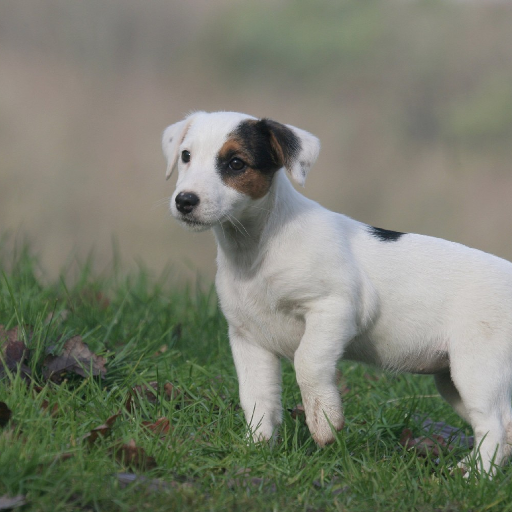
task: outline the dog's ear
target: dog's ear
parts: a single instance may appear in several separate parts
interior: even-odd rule
[[[290,125],[285,125],[265,118],[265,122],[269,129],[271,146],[276,154],[278,160],[286,169],[297,183],[304,186],[307,175],[310,169],[317,159],[320,149],[320,142],[318,138],[308,132]]]
[[[169,126],[164,130],[162,138],[162,146],[163,152],[167,160],[166,179],[170,178],[177,164],[179,148],[194,118],[197,113],[194,113],[183,120]]]

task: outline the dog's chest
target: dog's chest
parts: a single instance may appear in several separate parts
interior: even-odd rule
[[[240,280],[224,276],[220,273],[217,277],[216,283],[222,309],[232,330],[238,333],[245,339],[281,356],[292,359],[305,330],[304,311],[301,301],[288,294],[281,293],[270,277],[260,275],[258,278]]]

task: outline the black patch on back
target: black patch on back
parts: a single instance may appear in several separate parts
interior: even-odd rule
[[[405,235],[405,233],[388,230],[372,226],[368,226],[368,230],[371,235],[377,238],[381,241],[386,242],[393,242],[398,240],[401,236]]]

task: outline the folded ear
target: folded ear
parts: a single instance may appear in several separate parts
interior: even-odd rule
[[[265,120],[270,132],[271,145],[279,160],[297,183],[304,186],[307,175],[310,169],[317,159],[320,149],[320,142],[318,138],[308,132],[290,125],[285,125],[265,118]]]
[[[163,152],[167,160],[166,179],[170,178],[176,166],[178,158],[179,148],[194,118],[196,113],[194,113],[183,120],[169,126],[164,130],[162,138],[162,144]]]

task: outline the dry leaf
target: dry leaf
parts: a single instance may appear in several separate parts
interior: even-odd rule
[[[444,422],[435,422],[428,418],[423,420],[422,425],[423,429],[427,435],[433,433],[438,436],[440,436],[449,444],[462,447],[469,449],[472,449],[474,445],[474,436],[466,436],[461,428],[454,427]]]
[[[9,408],[5,402],[0,402],[0,427],[5,427],[8,423],[11,417],[12,413],[12,412]]]
[[[51,312],[48,314],[45,320],[45,324],[47,324],[54,323],[59,324],[66,320],[68,318],[69,314],[69,310],[65,309],[57,313]]]
[[[406,428],[402,431],[399,443],[408,450],[414,448],[418,455],[424,457],[431,455],[438,457],[444,449],[449,451],[453,449],[452,445],[447,444],[442,436],[433,434],[429,436],[421,436],[415,438],[411,430]]]
[[[155,423],[147,421],[142,422],[142,425],[151,432],[161,436],[167,435],[170,431],[170,423],[169,419],[165,417],[162,417],[157,419]]]
[[[155,459],[152,457],[147,455],[144,449],[136,446],[136,442],[132,439],[126,444],[120,444],[114,448],[114,453],[116,458],[122,465],[134,468],[140,470],[147,470],[155,468],[157,465]]]
[[[133,397],[143,398],[155,405],[158,401],[161,388],[163,391],[163,398],[169,400],[175,399],[181,395],[181,391],[175,386],[169,382],[166,382],[163,387],[159,386],[158,382],[152,381],[147,384],[139,385],[133,387],[130,394],[127,399],[125,406],[128,412],[132,412],[134,406]]]
[[[118,480],[121,488],[125,488],[129,485],[134,484],[144,485],[149,491],[162,491],[168,489],[180,489],[193,488],[194,484],[189,481],[166,481],[158,479],[150,479],[142,475],[137,475],[133,473],[126,472],[115,474]]]
[[[48,400],[44,399],[42,402],[41,406],[44,411],[49,412],[49,413],[52,417],[56,416],[59,410],[58,404],[56,402],[50,409]]]
[[[242,488],[247,491],[252,490],[259,490],[261,489],[271,493],[276,492],[277,488],[275,484],[259,477],[251,477],[251,468],[240,468],[235,474],[234,478],[227,481],[226,486],[231,489]]]
[[[82,340],[81,336],[74,336],[65,342],[62,353],[57,356],[48,356],[45,360],[45,368],[44,373],[45,377],[55,382],[61,382],[63,373],[72,372],[81,376],[86,377],[90,375],[104,377],[107,371],[105,367],[106,361],[104,357],[95,355]]]
[[[293,409],[289,409],[292,419],[305,418],[305,409],[303,405],[301,404],[297,404]]]
[[[10,510],[14,508],[20,507],[26,504],[26,497],[23,495],[19,495],[12,497],[7,496],[9,495],[0,496],[0,510]]]
[[[99,438],[97,437],[105,437],[110,433],[113,426],[115,422],[120,415],[120,413],[116,413],[107,419],[105,423],[93,429],[81,439],[83,440],[87,440],[90,446]]]
[[[0,377],[5,376],[5,367],[11,372],[16,372],[19,368],[21,375],[25,380],[29,380],[31,373],[30,368],[25,364],[25,360],[28,358],[29,352],[24,342],[19,339],[19,330],[17,326],[7,331],[0,324],[0,346],[2,346],[3,357],[5,365],[0,365]]]
[[[13,341],[17,341],[19,340],[21,336],[19,330],[17,326],[6,331],[3,325],[0,325],[0,346],[6,343]],[[31,334],[31,331],[29,331],[29,334]]]

